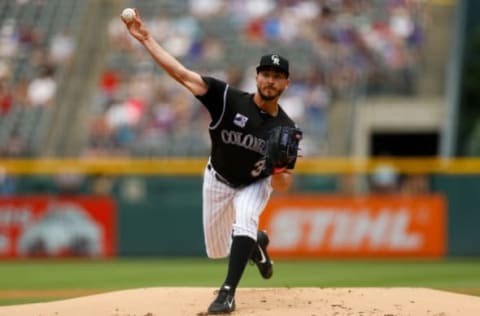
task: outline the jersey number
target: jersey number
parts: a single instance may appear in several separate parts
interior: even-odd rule
[[[263,159],[258,161],[254,164],[254,168],[251,172],[252,177],[258,177],[262,172],[265,168],[266,161],[267,160]]]

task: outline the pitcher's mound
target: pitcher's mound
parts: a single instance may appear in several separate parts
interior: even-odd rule
[[[293,315],[310,316],[337,315],[368,315],[395,316],[406,315],[447,316],[451,315],[472,316],[480,316],[480,297],[452,293],[422,288],[273,288],[239,288],[236,295],[236,311],[231,315],[280,316]],[[215,297],[214,288],[145,288],[111,292],[52,302],[0,307],[0,316],[40,315],[45,316],[143,316],[206,315],[206,308]]]

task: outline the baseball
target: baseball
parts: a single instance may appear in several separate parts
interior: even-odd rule
[[[121,15],[125,20],[126,21],[128,22],[133,20],[136,14],[134,10],[135,9],[130,8],[126,8],[122,11]]]

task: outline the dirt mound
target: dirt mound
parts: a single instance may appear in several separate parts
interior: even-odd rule
[[[288,315],[315,316],[332,315],[371,315],[392,316],[409,315],[448,316],[452,315],[473,316],[480,316],[480,297],[452,293],[422,288],[279,288],[239,288],[236,295],[237,309],[232,315],[280,316]],[[52,302],[0,307],[0,316],[29,316],[34,315],[51,316],[101,316],[145,316],[204,315],[209,304],[214,298],[214,288],[144,288],[104,293]]]

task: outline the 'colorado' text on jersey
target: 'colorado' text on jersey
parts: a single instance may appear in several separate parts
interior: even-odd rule
[[[234,89],[224,82],[210,77],[203,77],[209,88],[205,95],[197,97],[208,110],[212,119],[209,130],[212,146],[210,160],[215,170],[230,183],[234,185],[247,185],[257,180],[269,176],[263,172],[266,141],[269,130],[277,126],[284,125],[295,127],[294,123],[283,110],[280,106],[278,115],[274,117],[263,111],[256,105],[253,99],[253,94]],[[293,169],[294,163],[288,167]]]

